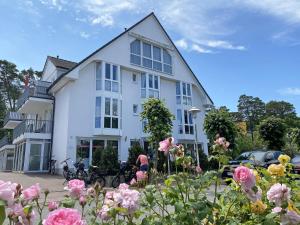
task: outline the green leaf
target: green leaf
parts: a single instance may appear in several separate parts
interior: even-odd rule
[[[2,225],[4,222],[6,217],[5,210],[5,206],[4,205],[0,205],[0,225]]]
[[[74,208],[76,201],[71,198],[66,198],[62,200],[61,203],[63,207],[68,208]]]

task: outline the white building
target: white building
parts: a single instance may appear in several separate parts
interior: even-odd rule
[[[212,101],[154,14],[152,13],[88,56],[80,62],[76,63],[48,56],[43,71],[42,81],[37,82],[35,87],[27,88],[18,103],[18,111],[9,113],[4,123],[4,128],[13,129],[14,159],[13,170],[27,172],[46,171],[48,167],[48,162],[51,155],[59,162],[69,157],[75,162],[78,155],[84,157],[86,165],[92,162],[94,149],[111,145],[118,153],[120,160],[127,160],[128,150],[132,143],[137,141],[147,149],[147,134],[143,133],[143,124],[140,120],[139,114],[142,110],[143,102],[150,97],[161,98],[176,118],[173,122],[173,135],[179,143],[186,144],[188,148],[193,147],[195,137],[193,124],[197,124],[199,146],[207,153],[207,139],[203,129],[203,124],[206,107],[212,105]],[[195,122],[188,111],[193,106],[202,109]],[[62,168],[57,162],[56,167]]]

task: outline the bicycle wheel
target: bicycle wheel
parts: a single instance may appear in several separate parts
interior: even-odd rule
[[[69,171],[64,170],[63,172],[63,176],[68,182],[69,178]]]
[[[112,181],[112,186],[113,188],[117,188],[120,184],[120,176],[115,176]]]
[[[98,182],[99,183],[101,187],[105,187],[106,182],[104,177],[100,176],[96,178],[95,181],[96,182]]]

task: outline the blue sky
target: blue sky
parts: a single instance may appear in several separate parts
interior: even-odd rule
[[[300,109],[300,0],[176,0],[172,1],[164,0],[125,0],[121,1],[107,0],[0,0],[0,20],[2,24],[0,34],[0,59],[6,59],[15,63],[19,69],[31,67],[37,70],[42,70],[47,55],[58,55],[62,58],[75,61],[79,61],[124,30],[151,12],[153,10],[217,106],[225,105],[235,112],[238,98],[242,94],[257,96],[265,101],[274,100],[285,100],[294,104],[299,115]]]

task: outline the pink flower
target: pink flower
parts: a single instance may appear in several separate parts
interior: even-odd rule
[[[227,140],[223,137],[220,137],[216,139],[214,143],[220,146],[221,146],[226,149],[229,147],[230,143],[226,141]]]
[[[129,214],[131,214],[136,210],[138,209],[139,204],[139,199],[140,193],[137,191],[136,190],[124,189],[125,190],[121,190],[121,192],[122,200],[120,204],[121,206],[122,207],[127,209]]]
[[[74,209],[66,208],[62,208],[51,212],[51,213],[48,214],[47,218],[43,221],[43,225],[86,225],[86,222],[83,220],[82,219],[80,214],[78,210]]]
[[[86,200],[85,196],[80,196],[79,200],[79,204],[82,206],[85,206],[86,204]]]
[[[91,187],[87,189],[87,194],[91,196],[95,196],[95,189],[92,187]]]
[[[8,215],[13,218],[13,219],[19,221],[17,222],[20,222],[15,224],[29,225],[33,224],[33,222],[35,218],[35,212],[32,210],[29,214],[25,214],[23,206],[19,203],[15,204],[8,209]]]
[[[130,185],[135,185],[137,182],[135,178],[134,178],[130,181]]]
[[[25,216],[22,205],[19,203],[17,203],[13,205],[9,208],[8,213],[10,216],[15,217],[19,217],[19,216],[23,217]]]
[[[142,181],[146,179],[146,176],[144,172],[142,171],[137,171],[136,174],[137,179],[138,183],[140,181]]]
[[[105,196],[105,198],[109,199],[113,199],[113,196],[114,192],[112,191],[108,191]]]
[[[234,174],[233,177],[236,182],[240,184],[243,188],[248,190],[255,186],[256,182],[256,179],[254,173],[248,168],[244,166],[239,166],[234,170]]]
[[[34,185],[33,185],[30,187],[24,190],[22,193],[23,198],[28,201],[34,200],[39,198],[41,191],[39,184],[38,183]]]
[[[272,186],[271,187],[267,193],[267,198],[270,202],[274,202],[276,206],[281,206],[282,202],[284,201],[288,201],[290,198],[290,188],[289,188],[284,184],[277,183]]]
[[[125,183],[121,183],[119,186],[119,189],[128,189],[129,187],[130,186]]]
[[[198,174],[202,172],[202,170],[200,166],[196,166],[196,168],[195,169]]]
[[[65,189],[69,191],[71,197],[77,198],[78,199],[81,195],[85,187],[85,185],[84,181],[77,179],[73,179],[68,182],[68,186]]]
[[[287,213],[286,214],[281,216],[281,225],[296,225],[300,223],[300,215],[299,215],[294,211],[287,210]]]
[[[5,182],[1,180],[0,181],[0,199],[6,202],[8,206],[11,206],[13,204],[16,191],[17,184],[9,182]]]
[[[53,211],[57,209],[59,207],[59,203],[55,201],[52,201],[48,203],[48,209],[49,211]]]
[[[108,220],[110,218],[109,213],[108,213],[110,209],[107,205],[103,205],[101,209],[98,214],[99,217],[103,220]]]
[[[168,138],[163,141],[159,142],[159,149],[158,149],[159,151],[168,152],[170,149],[174,144],[174,139],[175,138],[172,137]]]
[[[272,209],[272,213],[280,213],[282,210],[282,208],[280,207],[276,207]]]

